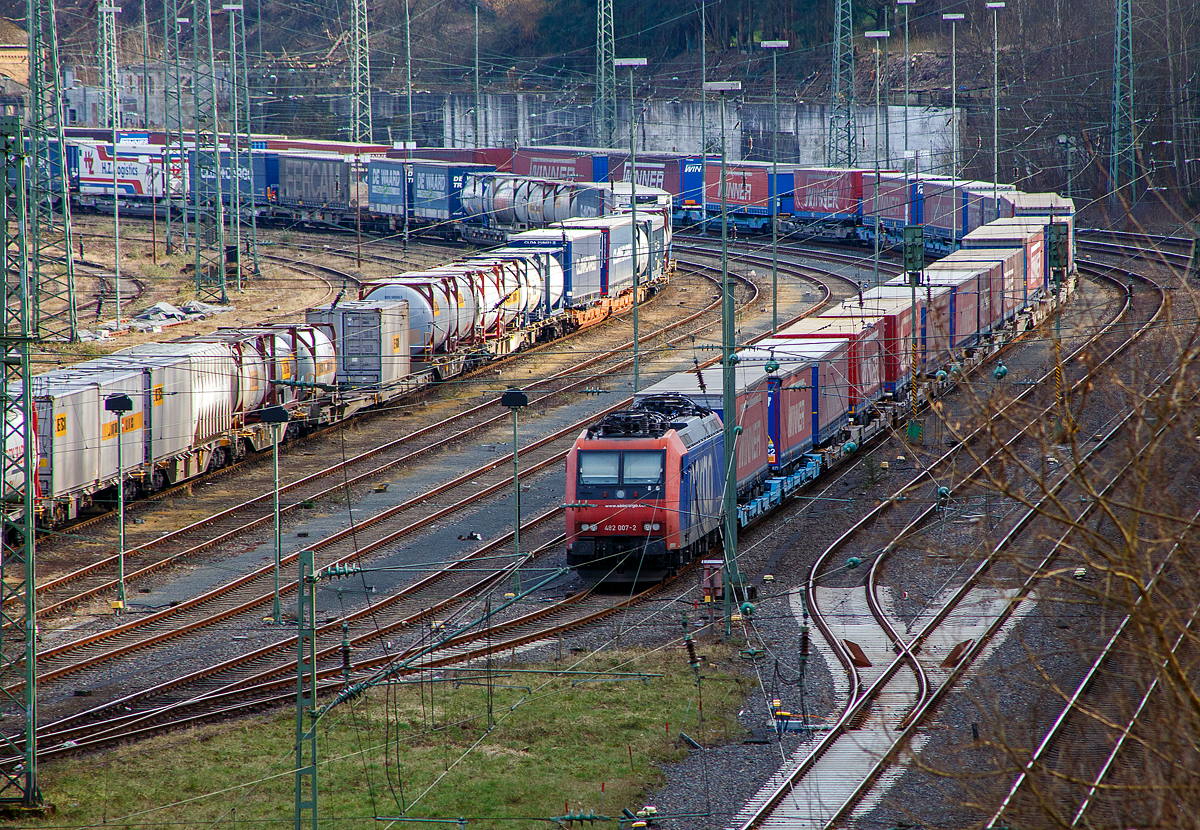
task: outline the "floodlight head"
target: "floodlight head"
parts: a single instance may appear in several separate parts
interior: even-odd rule
[[[965,14],[961,13],[944,13],[941,18],[945,21],[950,21],[955,22],[960,21],[965,19]]]
[[[914,5],[917,0],[897,0],[897,5]]]
[[[869,39],[886,39],[890,37],[890,31],[886,30],[877,30],[873,31],[865,31],[864,36]]]
[[[125,394],[116,393],[109,396],[105,399],[105,410],[110,412],[123,413],[133,410],[133,403],[131,397]]]
[[[730,92],[739,92],[742,88],[741,82],[735,81],[713,81],[704,83],[704,91],[721,93]]]
[[[995,11],[1001,9],[1005,8],[1005,2],[1001,2],[997,0],[996,2],[989,2],[985,3],[985,8]]]
[[[761,48],[768,49],[784,49],[789,47],[789,40],[772,40],[770,41],[761,41],[759,45]]]
[[[504,406],[514,410],[528,405],[528,397],[526,393],[519,389],[509,389],[502,394],[501,403]]]
[[[277,405],[265,407],[260,414],[262,422],[273,424],[284,424],[290,422],[290,415],[284,407]]]
[[[627,67],[631,68],[645,66],[647,65],[647,58],[614,58],[614,67]]]

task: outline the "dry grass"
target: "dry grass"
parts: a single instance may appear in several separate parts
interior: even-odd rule
[[[700,725],[696,681],[683,652],[610,652],[545,666],[494,665],[490,729],[484,670],[458,671],[456,681],[397,685],[336,709],[318,724],[322,827],[375,827],[375,816],[468,818],[471,828],[534,828],[568,808],[619,816],[622,807],[640,809],[642,793],[660,783],[658,764],[683,756],[676,743],[680,730],[710,745],[742,737],[735,715],[745,693],[731,663],[737,653],[708,645],[703,684],[704,718]],[[32,827],[102,826],[150,828],[291,826],[294,804],[294,716],[289,709],[275,715],[168,735],[84,758],[44,763],[40,785],[58,813]],[[561,669],[645,673],[645,677],[622,679],[561,673]]]

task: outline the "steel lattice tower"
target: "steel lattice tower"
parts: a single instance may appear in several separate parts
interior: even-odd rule
[[[31,254],[30,279],[33,287],[31,327],[43,340],[74,341],[77,337],[78,320],[75,287],[68,180],[61,161],[65,146],[63,127],[55,8],[54,0],[27,0],[30,103],[29,136],[30,168],[28,246]]]
[[[166,225],[166,241],[168,254],[174,253],[174,212],[179,211],[181,223],[183,244],[185,251],[188,243],[187,218],[183,173],[187,161],[183,147],[183,123],[180,62],[180,27],[188,19],[179,17],[179,0],[164,0],[163,22],[164,40],[164,94],[166,139],[164,171],[165,178],[164,187],[167,210]]]
[[[194,198],[195,281],[197,296],[201,299],[225,303],[228,299],[226,284],[224,218],[220,173],[220,137],[218,115],[218,86],[216,77],[211,10],[211,0],[193,0],[193,58],[192,62],[196,165],[191,187]]]
[[[367,0],[352,0],[352,41],[351,46],[352,78],[351,125],[350,134],[353,141],[369,143],[373,142],[368,16]]]
[[[1116,22],[1115,31],[1113,84],[1110,128],[1109,183],[1111,199],[1117,200],[1124,183],[1133,184],[1136,179],[1136,139],[1134,121],[1133,62],[1132,31],[1132,0],[1116,0]]]
[[[596,93],[596,140],[602,147],[612,147],[615,139],[616,125],[616,92],[615,47],[612,0],[597,0]]]
[[[831,166],[842,167],[856,164],[855,72],[852,13],[852,0],[835,0],[835,9],[829,135],[827,149],[827,163]]]
[[[119,99],[119,80],[117,69],[118,46],[116,32],[116,11],[107,11],[105,7],[111,7],[111,3],[102,2],[97,7],[97,43],[99,74],[99,85],[102,89],[101,122],[98,126],[112,126],[112,119],[116,116]]]
[[[0,803],[34,809],[43,805],[37,779],[36,613],[35,580],[34,490],[28,484],[37,473],[32,432],[25,428],[34,421],[30,383],[31,289],[26,232],[26,160],[20,118],[12,116],[0,117],[0,151],[3,155],[3,198],[0,202],[3,232],[4,307],[0,346],[3,351],[4,382],[0,390],[4,447],[22,450],[1,453],[0,490],[3,497],[0,572],[0,703],[7,716],[21,720],[20,735],[0,735],[4,754],[21,758],[22,764],[0,768]]]

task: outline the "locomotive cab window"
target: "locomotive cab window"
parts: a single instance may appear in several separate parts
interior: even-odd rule
[[[620,453],[613,451],[588,451],[579,453],[579,483],[586,485],[614,485],[619,483],[620,459]]]
[[[656,451],[641,451],[623,453],[622,483],[628,485],[651,485],[660,483],[662,479],[664,463],[664,453]]]
[[[579,484],[586,486],[650,486],[662,483],[665,461],[663,451],[583,451],[579,452],[578,475]]]

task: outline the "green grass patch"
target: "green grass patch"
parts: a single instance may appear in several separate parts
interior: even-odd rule
[[[735,716],[748,689],[731,664],[737,653],[707,644],[702,650],[708,658],[699,692],[684,651],[610,651],[550,665],[494,664],[490,676],[483,670],[444,672],[436,683],[408,681],[376,689],[356,702],[337,707],[318,724],[319,800],[322,828],[385,827],[375,817],[467,819],[469,828],[546,828],[545,819],[581,809],[618,817],[622,807],[639,810],[646,793],[662,783],[658,764],[682,758],[686,750],[676,746],[680,731],[709,745],[743,737]],[[114,828],[291,827],[294,808],[295,718],[290,709],[269,716],[171,734],[83,758],[44,762],[39,773],[42,791],[58,812],[27,827],[105,826]]]

